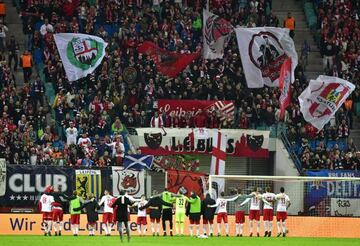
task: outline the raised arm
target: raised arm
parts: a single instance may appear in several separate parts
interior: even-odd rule
[[[244,202],[241,203],[240,206],[243,206],[248,203],[251,199],[250,197],[246,199],[245,198]]]
[[[219,203],[219,199],[217,199],[215,204],[213,205],[208,205],[208,207],[214,208],[219,206],[220,202]]]
[[[231,202],[236,200],[236,198],[237,200],[240,195],[237,195],[231,198],[225,199],[227,202]]]

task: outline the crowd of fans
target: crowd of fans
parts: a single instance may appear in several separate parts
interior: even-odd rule
[[[12,70],[3,54],[0,72],[1,84],[0,153],[10,163],[49,164],[68,165],[103,166],[120,164],[125,152],[130,152],[126,137],[127,132],[126,127],[149,127],[156,112],[156,100],[164,98],[168,99],[233,100],[236,108],[234,118],[228,118],[222,121],[220,112],[208,113],[202,112],[200,117],[203,125],[212,128],[238,128],[277,129],[279,120],[279,90],[275,88],[265,88],[253,90],[247,88],[239,54],[236,39],[233,35],[225,51],[224,60],[205,60],[198,58],[173,80],[158,73],[154,62],[150,57],[137,53],[137,47],[145,40],[152,41],[160,47],[181,53],[190,53],[198,51],[202,46],[202,10],[206,1],[166,0],[109,0],[88,1],[68,0],[45,1],[21,1],[20,11],[25,37],[25,47],[34,54],[35,63],[42,64],[40,74],[44,74],[44,81],[34,76],[20,88],[16,88],[12,75]],[[330,163],[326,168],[337,168],[333,159],[339,148],[343,148],[338,155],[342,158],[347,151],[356,151],[346,143],[352,124],[352,116],[354,108],[344,108],[323,132],[323,138],[317,139],[321,134],[314,134],[311,126],[305,124],[299,109],[297,98],[307,84],[301,62],[296,70],[296,82],[292,85],[293,95],[293,103],[286,113],[284,124],[289,128],[289,138],[300,157],[309,156],[311,165],[304,161],[304,168],[324,168],[320,165],[314,164],[319,146],[324,146],[321,151],[320,159],[330,159]],[[52,34],[58,32],[80,32],[99,36],[109,43],[104,60],[94,74],[73,83],[67,81],[54,41]],[[279,26],[280,21],[272,12],[272,0],[241,0],[237,1],[213,0],[210,6],[210,11],[230,21],[233,26]],[[187,115],[183,118],[171,119],[170,116],[160,115],[166,127],[197,127],[197,119]],[[56,94],[53,104],[49,107],[43,99],[45,95],[45,82],[51,83]],[[352,83],[358,83],[357,64],[349,58],[347,75]],[[136,80],[131,83],[122,78],[123,70],[133,66],[136,70]],[[336,131],[338,138],[345,138],[345,143],[339,147],[337,138],[332,146],[327,133]],[[352,34],[353,42],[349,41],[346,50],[352,50],[357,36]],[[359,89],[353,93],[353,101],[358,102]],[[350,20],[358,26],[358,21],[349,13]],[[323,16],[332,15],[325,10]],[[330,28],[327,34],[336,32]],[[358,53],[356,49],[351,54]],[[352,154],[352,160],[357,154]]]

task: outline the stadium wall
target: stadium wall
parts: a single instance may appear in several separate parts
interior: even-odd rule
[[[359,219],[357,218],[317,217],[288,216],[287,224],[289,231],[288,237],[326,237],[349,238],[360,238],[360,232]],[[39,214],[0,214],[0,235],[43,235],[42,224],[42,216]],[[70,215],[65,215],[63,234],[68,235],[72,234],[70,227]],[[87,235],[86,215],[81,215],[80,224],[80,234]],[[229,223],[230,235],[235,236],[235,216],[229,216]],[[136,234],[136,215],[131,215],[131,222],[130,227],[133,234]],[[97,223],[96,228],[96,234],[103,234],[101,223]],[[244,232],[249,232],[247,216],[244,226]],[[189,222],[187,218],[185,221],[185,228],[188,228]],[[151,232],[149,229],[148,234],[149,236]],[[186,229],[184,233],[189,233]],[[262,230],[260,234],[264,234]]]
[[[276,145],[275,159],[274,170],[274,176],[300,176],[296,168],[294,163],[290,157],[282,141],[278,139]],[[275,193],[279,193],[280,187],[284,187],[287,194],[296,194],[296,199],[292,199],[292,204],[289,209],[289,214],[296,215],[304,211],[304,184],[301,182],[284,182],[278,181],[280,182],[275,182],[274,189]]]

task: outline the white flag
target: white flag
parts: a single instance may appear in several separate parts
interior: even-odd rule
[[[336,112],[341,106],[356,87],[353,84],[345,80],[335,77],[325,76],[321,75],[315,80],[311,80],[308,86],[302,93],[299,97],[300,106],[300,110],[302,113],[305,120],[310,123],[314,126],[320,131],[329,120],[334,116]]]
[[[217,130],[218,131],[214,131],[212,142],[213,143],[212,154],[210,173],[210,174],[214,175],[224,175],[225,173],[226,150],[227,138],[225,134]],[[223,178],[216,178],[212,180],[212,184],[211,184],[215,193],[212,193],[213,197],[218,197],[220,193],[224,191],[224,187],[225,187]]]
[[[203,55],[204,59],[222,59],[224,54],[224,49],[227,45],[230,38],[230,34],[232,33],[233,29],[231,23],[224,19],[204,9],[203,12]]]
[[[63,64],[67,77],[69,81],[74,81],[84,77],[93,72],[100,64],[105,55],[105,49],[107,46],[107,44],[102,38],[90,35],[74,33],[60,33],[54,35],[55,42]]]
[[[291,74],[292,82],[294,81],[294,72],[298,62],[298,58],[294,43],[289,34],[289,29],[270,27],[260,27],[256,28],[236,28],[235,30],[241,58],[244,71],[248,87],[251,88],[260,88],[265,85],[275,87],[279,85],[279,81],[281,66],[287,58],[291,58],[292,64]]]

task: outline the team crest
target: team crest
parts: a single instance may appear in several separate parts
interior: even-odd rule
[[[263,135],[255,136],[247,134],[247,138],[246,136],[247,142],[247,146],[253,151],[258,151],[261,147],[264,141],[264,137]]]
[[[124,170],[118,169],[120,170],[115,170],[115,174],[117,177],[113,180],[117,180],[116,189],[117,189],[116,194],[119,194],[121,190],[122,190],[126,191],[129,195],[133,196],[138,194],[143,187],[140,182],[142,182],[143,176],[141,177],[139,176],[144,174],[143,173],[138,171],[132,170]]]
[[[83,38],[75,37],[68,43],[66,53],[69,60],[71,64],[83,70],[86,70],[94,66],[97,62],[103,55],[103,43],[102,43],[90,38]]]
[[[285,52],[277,37],[273,33],[266,31],[262,31],[257,34],[253,35],[248,48],[249,56],[251,61],[255,66],[261,70],[263,78],[269,78],[272,83],[279,78],[281,67],[282,65],[288,57]]]

